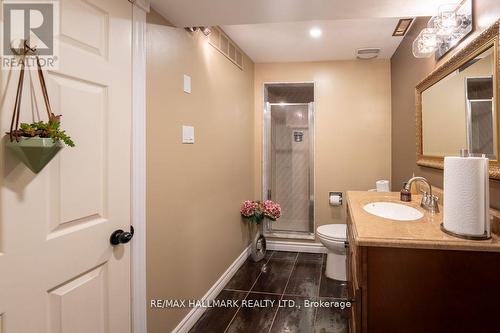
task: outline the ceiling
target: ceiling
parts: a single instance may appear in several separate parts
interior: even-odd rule
[[[151,0],[152,7],[163,15],[173,24],[180,27],[214,25],[227,25],[301,21],[343,19],[377,18],[427,16],[435,14],[440,4],[459,2],[456,0]]]
[[[449,3],[458,0],[250,0],[151,0],[152,7],[177,27],[220,25],[232,40],[257,63],[268,62],[310,61],[355,59],[355,48],[376,47],[382,48],[380,58],[390,58],[401,41],[400,37],[392,37],[392,33],[400,17],[430,16],[436,13],[440,4]],[[314,39],[308,35],[311,27],[319,27],[324,32],[320,38]]]
[[[401,41],[403,37],[393,37],[392,34],[397,23],[398,18],[379,18],[377,19],[340,20],[298,22],[223,26],[222,28],[235,43],[256,63],[277,62],[292,62],[338,60],[356,59],[356,48],[376,47],[381,49],[379,58],[390,58]],[[322,36],[317,39],[309,37],[309,30],[314,27],[322,29]]]

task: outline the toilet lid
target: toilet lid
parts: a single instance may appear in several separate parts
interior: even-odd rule
[[[346,224],[329,224],[327,225],[323,225],[317,228],[317,233],[327,238],[333,239],[334,240],[345,241],[347,236],[347,231]]]

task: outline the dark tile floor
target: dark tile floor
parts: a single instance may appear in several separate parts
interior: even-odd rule
[[[305,302],[347,298],[347,289],[344,283],[326,278],[324,274],[327,255],[319,254],[273,251],[268,251],[265,259],[255,264],[249,258],[240,268],[217,298],[223,300],[238,300],[238,306],[211,308],[207,309],[190,332],[217,333],[230,332],[251,333],[274,332],[288,333],[292,332],[303,333],[313,332],[318,333],[346,333],[350,330],[348,324],[350,313],[350,309],[304,306]],[[243,306],[243,300],[248,304],[258,304],[262,306]],[[291,301],[295,302],[295,306],[290,306]]]

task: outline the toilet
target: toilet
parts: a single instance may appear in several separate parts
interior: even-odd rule
[[[316,230],[317,235],[321,242],[327,249],[327,262],[325,271],[325,275],[329,278],[342,281],[347,281],[346,272],[346,249],[345,244],[347,237],[346,228],[346,224],[329,224],[320,226]]]

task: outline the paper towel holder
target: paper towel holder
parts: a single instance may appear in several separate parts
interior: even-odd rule
[[[464,239],[469,240],[486,240],[491,239],[491,233],[489,233],[486,229],[483,235],[472,235],[459,233],[451,231],[450,231],[445,228],[443,223],[441,223],[440,226],[441,230],[445,233],[455,237]]]
[[[342,205],[343,201],[343,193],[341,192],[335,192],[331,191],[330,193],[329,191],[329,205],[334,207],[338,205],[336,205],[332,204],[331,201],[332,197],[338,196],[339,198],[339,205]]]
[[[486,240],[491,239],[491,229],[489,225],[490,221],[486,218],[484,229],[485,229],[483,234],[481,235],[475,235],[455,232],[446,229],[443,222],[440,225],[440,229],[445,233],[454,237],[460,238],[468,240]],[[460,149],[460,157],[464,158],[471,157],[471,155],[468,149]],[[482,156],[483,158],[487,158],[486,157],[483,153]]]

